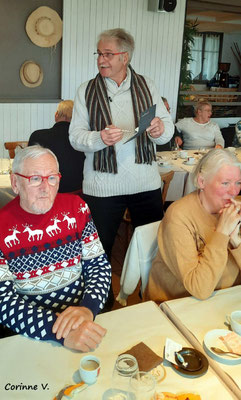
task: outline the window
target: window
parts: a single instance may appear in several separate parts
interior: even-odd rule
[[[190,64],[190,70],[192,73],[193,80],[197,82],[198,81],[200,82],[209,80],[213,78],[218,69],[218,64],[220,57],[222,38],[223,35],[220,33],[210,33],[207,32],[203,33],[198,33],[194,38],[194,43],[191,52],[193,61]]]

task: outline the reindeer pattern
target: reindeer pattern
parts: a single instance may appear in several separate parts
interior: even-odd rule
[[[58,215],[54,216],[51,220],[53,223],[48,225],[44,233],[44,230],[40,229],[32,229],[32,224],[22,224],[24,230],[18,230],[17,225],[8,230],[13,233],[8,235],[4,238],[4,242],[7,247],[10,248],[17,243],[20,244],[20,240],[17,235],[20,234],[28,233],[28,242],[35,241],[41,241],[45,232],[48,236],[53,237],[61,233],[61,229],[58,225],[64,223],[66,227],[66,221],[67,223],[67,229],[69,230],[77,228],[77,222],[75,217],[69,216],[70,212],[63,212],[62,215],[63,216],[62,220],[58,218]],[[78,212],[86,213],[88,210],[88,206],[86,205],[79,208]]]

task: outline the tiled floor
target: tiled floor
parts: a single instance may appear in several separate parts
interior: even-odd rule
[[[115,241],[112,252],[112,258],[111,262],[112,268],[112,280],[114,295],[116,299],[119,292],[120,286],[120,278],[125,255],[127,248],[127,244],[126,235],[127,235],[125,223],[122,223],[119,229],[118,234]],[[128,297],[128,306],[135,304],[142,302],[139,296],[139,290],[140,284],[132,295]],[[116,301],[115,302],[112,310],[118,309],[123,307]]]

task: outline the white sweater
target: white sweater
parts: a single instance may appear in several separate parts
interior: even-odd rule
[[[218,124],[214,123],[215,122],[210,121],[204,124],[197,123],[193,118],[184,118],[175,124],[178,130],[182,132],[184,144],[183,145],[183,149],[212,148],[216,146],[216,145],[220,145],[224,147],[224,140],[220,130]]]
[[[132,131],[132,134],[124,133],[123,139],[115,145],[118,172],[117,174],[94,171],[93,166],[93,162],[94,152],[104,149],[106,147],[101,138],[99,131],[90,131],[89,121],[89,117],[85,102],[85,92],[88,82],[83,83],[79,88],[76,95],[72,119],[69,132],[71,145],[77,150],[84,151],[86,156],[84,170],[83,192],[86,194],[99,197],[105,197],[119,195],[131,194],[158,189],[161,185],[161,180],[156,161],[151,164],[135,164],[135,139],[125,144],[124,143],[127,139],[134,135],[135,126],[130,87],[130,72],[128,68],[127,77],[118,88],[117,82],[105,77],[108,95],[111,99],[110,104],[112,119],[112,123],[119,128]],[[150,139],[156,144],[164,144],[168,142],[173,135],[174,127],[170,115],[167,111],[156,88],[150,79],[145,78],[153,98],[153,104],[156,104],[156,116],[160,117],[164,123],[165,127],[164,133],[157,139]]]

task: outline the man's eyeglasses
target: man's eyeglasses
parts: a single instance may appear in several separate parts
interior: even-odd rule
[[[100,58],[98,57],[103,56],[104,59],[108,59],[109,60],[113,59],[114,56],[117,55],[123,54],[127,52],[116,52],[118,53],[107,52],[103,53],[99,52],[94,52],[96,53],[93,53],[96,58]]]
[[[40,186],[42,182],[46,179],[49,185],[54,186],[58,184],[61,178],[62,177],[60,173],[47,176],[36,175],[28,176],[23,175],[19,173],[14,173],[14,174],[24,178],[27,179],[28,179],[29,185],[29,186],[33,186],[35,187]]]

